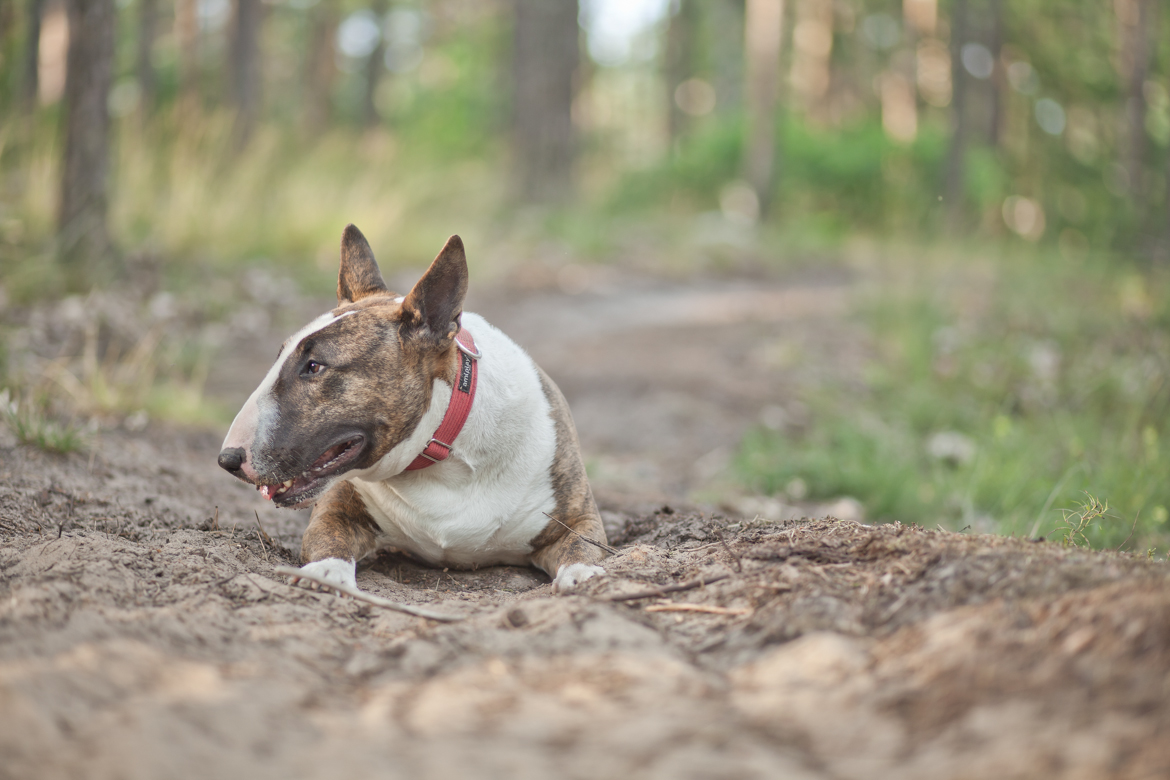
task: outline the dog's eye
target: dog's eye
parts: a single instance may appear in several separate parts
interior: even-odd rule
[[[309,374],[319,374],[325,367],[316,361],[310,360],[306,365],[304,371]]]

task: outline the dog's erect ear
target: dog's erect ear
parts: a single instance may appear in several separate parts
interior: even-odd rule
[[[338,304],[343,305],[373,294],[388,292],[371,249],[365,237],[354,225],[350,224],[345,229],[342,235],[340,268],[337,292]]]
[[[458,323],[468,283],[468,272],[463,243],[458,235],[449,238],[446,244],[422,278],[418,281],[402,303],[402,320],[404,324],[426,332],[432,337],[438,339],[454,338],[458,331]]]

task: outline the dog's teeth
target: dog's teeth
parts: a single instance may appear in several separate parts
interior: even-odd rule
[[[293,484],[293,480],[289,479],[291,480],[287,480],[283,483],[283,487],[286,489],[290,488]]]

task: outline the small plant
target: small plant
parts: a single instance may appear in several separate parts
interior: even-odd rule
[[[79,450],[84,443],[85,438],[82,430],[71,423],[60,423],[48,417],[44,412],[12,400],[10,392],[6,389],[0,393],[0,409],[5,423],[20,443],[34,446],[41,450],[65,454]]]
[[[1086,492],[1086,500],[1081,502],[1078,509],[1069,509],[1061,510],[1063,515],[1062,525],[1058,525],[1052,533],[1063,532],[1063,546],[1081,546],[1092,547],[1086,533],[1095,522],[1109,516],[1107,503]]]

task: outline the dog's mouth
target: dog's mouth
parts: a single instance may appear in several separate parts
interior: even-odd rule
[[[365,436],[357,435],[329,447],[300,475],[277,484],[258,484],[257,488],[266,499],[273,501],[276,506],[289,508],[299,507],[318,495],[326,485],[329,478],[340,473],[355,463],[364,450]]]

